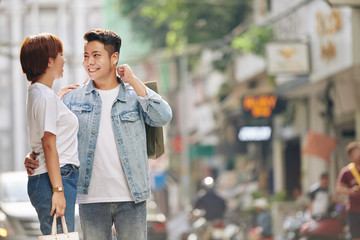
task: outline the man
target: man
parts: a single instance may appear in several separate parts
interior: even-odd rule
[[[111,228],[114,223],[117,234],[117,239],[124,239],[141,240],[146,239],[146,201],[150,196],[149,168],[146,147],[145,123],[156,127],[163,126],[169,122],[172,116],[171,108],[159,95],[145,86],[133,73],[128,65],[122,65],[116,68],[122,39],[114,32],[100,29],[87,32],[84,36],[85,43],[83,65],[91,80],[72,90],[63,97],[63,102],[77,117],[79,121],[78,141],[79,145],[80,172],[78,183],[78,201],[82,229],[85,240],[107,240],[111,238]],[[30,172],[30,160],[25,160],[25,165]],[[117,70],[121,79],[116,76]]]
[[[256,234],[256,231],[258,235],[257,239],[272,239],[273,234],[272,233],[272,225],[271,216],[268,210],[268,202],[266,198],[259,198],[254,200],[254,206],[257,214],[256,216],[255,223],[255,227],[253,230]]]
[[[218,220],[223,220],[226,209],[226,203],[224,199],[216,193],[215,189],[214,188],[214,181],[212,177],[206,177],[202,182],[202,187],[203,187],[205,191],[200,192],[198,197],[195,202],[194,207],[196,209],[200,209],[205,210],[205,216],[204,214],[205,219],[209,221]]]
[[[327,212],[330,205],[330,196],[328,188],[329,182],[329,178],[328,173],[322,173],[320,176],[319,182],[318,182],[314,184],[310,187],[310,190],[308,195],[310,200],[308,204],[308,210],[311,217],[316,216],[325,215]]]
[[[348,165],[342,168],[338,176],[336,186],[336,190],[337,194],[342,194],[348,196],[349,203],[347,207],[348,209],[348,221],[351,235],[353,239],[360,240],[360,192],[359,183],[360,179],[357,180],[360,170],[360,142],[350,142],[345,149],[348,155],[349,159],[351,163]]]

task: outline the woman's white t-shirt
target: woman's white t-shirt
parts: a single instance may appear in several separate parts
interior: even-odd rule
[[[37,159],[39,162],[39,168],[35,169],[33,176],[47,172],[44,153],[41,140],[45,132],[49,132],[56,135],[56,147],[58,152],[60,167],[61,167],[67,164],[80,165],[78,157],[78,143],[77,139],[78,127],[78,119],[63,103],[56,95],[52,89],[41,83],[34,83],[28,87],[27,106],[27,116],[30,139],[30,145],[33,152],[39,153]]]

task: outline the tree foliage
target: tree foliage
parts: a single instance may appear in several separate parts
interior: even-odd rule
[[[251,26],[245,33],[238,36],[234,38],[231,44],[232,48],[238,49],[242,52],[250,52],[256,54],[260,56],[264,56],[265,52],[265,47],[266,43],[273,39],[273,32],[271,27],[270,26],[260,27]]]
[[[121,13],[131,20],[133,29],[142,39],[150,39],[154,47],[169,47],[176,50],[181,50],[185,43],[190,44],[208,42],[215,39],[220,39],[231,32],[235,27],[244,22],[250,11],[251,0],[119,0],[121,3]]]

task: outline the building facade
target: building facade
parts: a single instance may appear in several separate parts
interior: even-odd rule
[[[0,5],[0,112],[2,119],[0,122],[0,171],[23,170],[23,166],[24,158],[30,150],[28,142],[28,136],[25,109],[27,89],[28,82],[22,72],[19,59],[19,54],[21,43],[26,36],[42,32],[49,32],[58,36],[63,41],[64,49],[64,55],[66,62],[64,69],[64,78],[54,83],[55,92],[57,92],[60,88],[69,84],[77,83],[85,80],[87,76],[82,66],[83,50],[83,34],[90,29],[103,27],[103,1],[89,0],[91,1],[79,0],[2,0]]]

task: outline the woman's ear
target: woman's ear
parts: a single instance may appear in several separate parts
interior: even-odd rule
[[[48,61],[48,68],[50,68],[54,63],[54,59],[50,57]]]

